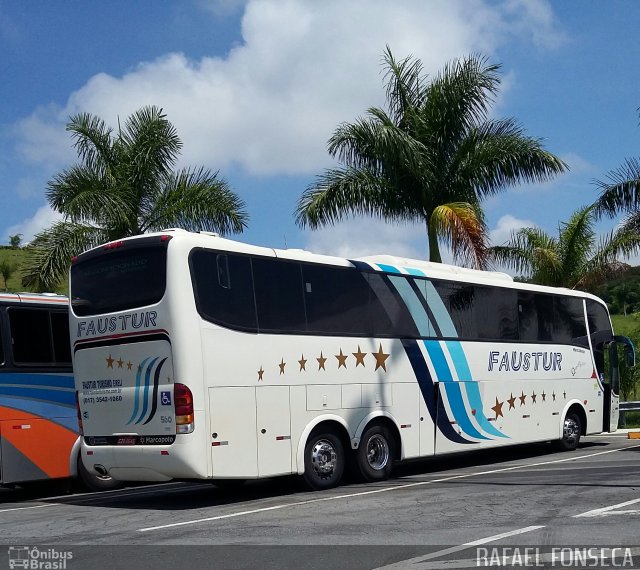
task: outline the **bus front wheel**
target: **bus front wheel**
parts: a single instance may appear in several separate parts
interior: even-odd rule
[[[564,451],[571,451],[576,449],[579,443],[582,429],[580,418],[576,412],[569,412],[565,417],[563,425],[563,432],[562,437],[558,442],[558,447]]]
[[[338,485],[344,472],[345,462],[345,454],[343,445],[339,437],[332,432],[311,434],[305,447],[304,458],[304,464],[305,468],[303,478],[308,487],[314,490],[328,489]]]
[[[356,464],[359,472],[363,479],[368,482],[387,480],[391,473],[394,454],[394,440],[389,431],[384,425],[374,425],[365,430],[360,440],[360,444],[356,452]]]

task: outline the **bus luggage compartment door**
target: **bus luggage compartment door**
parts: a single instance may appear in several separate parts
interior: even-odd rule
[[[258,469],[260,477],[292,473],[291,440],[289,386],[269,386],[256,388],[257,426],[258,450]]]
[[[258,476],[257,461],[256,413],[256,396],[254,387],[218,387],[209,389],[210,426],[212,458],[212,473],[214,477],[233,478],[253,478]]]

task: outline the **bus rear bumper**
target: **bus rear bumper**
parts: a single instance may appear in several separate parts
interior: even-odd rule
[[[157,471],[151,469],[140,467],[114,467],[108,470],[108,474],[114,479],[121,481],[134,481],[157,482],[162,482],[171,481],[173,477],[170,477]]]

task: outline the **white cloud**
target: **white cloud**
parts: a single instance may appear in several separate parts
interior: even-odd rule
[[[371,255],[386,254],[415,259],[428,259],[428,243],[425,229],[422,225],[389,223],[377,219],[367,218],[355,218],[334,225],[307,232],[305,248],[315,253],[331,255],[348,258],[356,258]]]
[[[491,229],[489,233],[490,243],[497,246],[505,244],[510,238],[513,232],[515,232],[524,227],[535,227],[538,225],[533,222],[534,221],[519,219],[509,214],[503,216],[499,219],[495,228]]]
[[[235,163],[254,174],[294,174],[314,172],[330,163],[326,150],[326,141],[340,121],[351,121],[371,105],[382,104],[384,97],[381,54],[387,43],[398,58],[410,54],[422,59],[426,73],[439,70],[446,61],[475,51],[491,55],[499,45],[518,37],[531,37],[540,44],[552,43],[556,33],[549,3],[509,0],[499,4],[477,0],[404,0],[398,3],[379,0],[345,2],[341,0],[250,0],[245,7],[242,22],[243,43],[223,57],[206,57],[193,62],[181,54],[167,54],[153,61],[141,63],[122,77],[97,74],[71,96],[63,109],[41,108],[19,125],[20,149],[29,160],[66,162],[72,153],[64,124],[69,115],[85,110],[99,115],[112,125],[143,105],[155,104],[164,108],[184,142],[184,162],[224,169]],[[218,1],[211,5],[218,10],[224,3]]]
[[[34,236],[41,231],[48,228],[54,223],[61,220],[62,216],[58,213],[53,211],[47,204],[39,208],[31,218],[26,219],[21,222],[6,229],[5,234],[7,241],[9,236],[18,234],[22,234],[22,243],[25,244],[33,240]]]

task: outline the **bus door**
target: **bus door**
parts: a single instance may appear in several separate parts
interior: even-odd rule
[[[619,420],[619,401],[621,366],[621,361],[625,362],[622,366],[631,367],[635,365],[635,350],[632,342],[627,337],[621,336],[615,336],[612,341],[608,344],[607,351],[607,366],[608,378],[605,376],[604,391],[604,422],[603,431],[610,432],[616,431]]]

